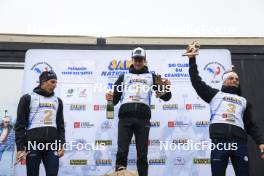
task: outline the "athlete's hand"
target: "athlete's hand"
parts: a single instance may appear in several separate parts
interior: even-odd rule
[[[165,91],[166,93],[171,90],[171,84],[170,80],[166,79],[163,79],[165,86]]]
[[[260,144],[259,146],[261,153],[261,158],[264,159],[264,144]]]
[[[156,91],[156,98],[159,98],[164,95],[168,92],[170,91],[171,87],[171,83],[168,79],[162,78],[162,80],[160,81],[162,81],[161,85],[157,85],[159,86],[163,86],[161,88],[161,90]],[[166,87],[163,87],[164,86]]]
[[[198,42],[197,41],[193,41],[192,43],[187,46],[186,51],[183,55],[183,56],[187,56],[190,58],[188,59],[194,58],[197,54],[198,56],[200,46]]]
[[[164,84],[170,86],[171,84],[170,80],[166,79],[162,80],[164,81]]]
[[[57,154],[58,152],[58,156],[59,158],[64,156],[64,149],[59,149],[61,150],[58,150]]]
[[[105,96],[106,100],[109,101],[113,101],[113,92],[107,92]]]
[[[26,155],[30,152],[26,152],[25,150],[21,151],[17,151],[16,156],[16,161],[15,165],[21,162],[21,161],[26,159]]]

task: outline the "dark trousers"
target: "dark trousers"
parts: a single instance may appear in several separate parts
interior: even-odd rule
[[[26,158],[27,176],[39,176],[39,170],[40,162],[42,161],[44,165],[46,173],[46,176],[57,176],[59,167],[59,157],[56,155],[55,155],[54,151],[50,150],[46,151],[45,150],[41,151],[37,150],[32,150],[34,151],[30,151]]]
[[[234,140],[225,140],[213,139],[212,142],[214,145],[221,143],[226,145],[228,144],[237,143],[237,150],[221,150],[215,149],[211,151],[211,166],[212,176],[225,176],[226,174],[226,170],[230,157],[236,176],[249,176],[249,170],[248,151],[247,144],[248,143]]]
[[[122,166],[127,167],[127,160],[129,149],[129,145],[131,141],[133,134],[135,135],[137,154],[137,167],[139,175],[140,176],[147,176],[148,174],[148,161],[147,157],[148,151],[148,142],[150,126],[150,122],[149,119],[128,118],[126,119],[120,119],[118,125],[118,148],[116,160],[116,170],[120,167]]]

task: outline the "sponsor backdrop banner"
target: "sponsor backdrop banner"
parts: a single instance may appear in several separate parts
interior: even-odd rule
[[[115,119],[106,119],[106,109],[105,90],[111,89],[112,85],[117,79],[120,74],[127,73],[131,62],[130,58],[131,50],[29,50],[26,54],[24,82],[23,93],[30,93],[38,84],[38,80],[39,74],[43,71],[52,69],[57,73],[58,79],[58,85],[56,91],[56,95],[62,98],[64,105],[64,113],[66,132],[66,141],[72,143],[72,149],[66,151],[64,157],[60,159],[60,166],[59,175],[76,175],[99,176],[113,170],[115,163],[115,157],[117,149],[117,129],[118,119],[117,115],[120,104],[115,107]],[[152,95],[152,113],[148,155],[149,165],[149,176],[156,176],[175,175],[182,176],[207,176],[211,175],[210,166],[210,151],[206,146],[209,146],[209,142],[208,128],[210,116],[209,106],[203,100],[199,98],[192,86],[189,78],[188,67],[188,58],[180,56],[184,50],[147,50],[147,59],[149,70],[157,74],[161,74],[163,78],[169,79],[172,83],[172,97],[170,101],[164,102]],[[200,74],[206,83],[216,88],[220,88],[222,84],[222,74],[227,70],[231,70],[231,56],[228,50],[201,50],[197,60]],[[128,160],[128,168],[131,170],[136,170],[136,154],[135,139],[133,138],[131,142]],[[25,164],[15,166],[15,175],[24,176],[26,172]],[[191,141],[207,148],[204,150],[187,149]],[[232,166],[228,165],[228,175],[234,175]],[[41,176],[46,174],[41,164]],[[85,145],[87,149],[79,150],[78,149]],[[103,148],[98,147],[99,144],[105,144]]]
[[[4,105],[0,105],[4,107],[3,109],[1,106],[0,117],[0,171],[1,171],[0,175],[7,176],[13,176],[14,174],[15,150],[15,138],[14,127],[15,121],[16,119],[11,116],[9,111],[7,110],[13,109],[11,108],[16,106],[13,104],[6,104]]]

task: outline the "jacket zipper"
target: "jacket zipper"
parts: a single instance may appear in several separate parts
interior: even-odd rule
[[[46,138],[48,141],[48,128],[46,128]]]
[[[135,114],[137,111],[137,107],[138,103],[135,103]]]
[[[228,137],[231,137],[231,125],[228,125]]]

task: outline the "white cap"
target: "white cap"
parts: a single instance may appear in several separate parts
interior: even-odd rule
[[[135,48],[132,52],[132,58],[146,58],[146,53],[144,49],[139,47]]]

